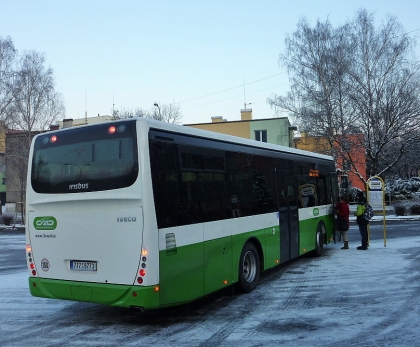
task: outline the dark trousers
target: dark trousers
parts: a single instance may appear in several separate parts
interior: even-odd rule
[[[362,241],[362,246],[363,248],[367,248],[368,240],[368,235],[367,224],[359,224],[359,229]]]

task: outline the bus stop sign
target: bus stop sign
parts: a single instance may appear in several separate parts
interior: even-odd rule
[[[383,187],[382,181],[378,178],[372,177],[374,178],[369,179],[368,183],[369,189],[369,190],[378,191],[382,191],[382,187]]]

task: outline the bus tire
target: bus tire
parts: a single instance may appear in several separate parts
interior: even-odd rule
[[[255,289],[258,283],[261,269],[261,262],[259,253],[256,247],[253,243],[249,242],[245,244],[242,250],[240,258],[239,269],[238,288],[241,292],[248,293]]]
[[[314,255],[318,257],[322,255],[323,253],[323,247],[325,242],[325,238],[326,232],[325,226],[322,222],[318,224],[315,237],[315,244]]]

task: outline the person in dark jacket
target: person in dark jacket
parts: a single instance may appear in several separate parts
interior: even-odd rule
[[[358,224],[361,237],[362,245],[357,247],[358,250],[367,250],[368,248],[368,232],[367,227],[369,223],[369,221],[364,218],[363,215],[365,211],[367,201],[362,191],[359,191],[357,195],[358,201],[357,209],[356,210],[354,214],[357,218],[357,224]]]

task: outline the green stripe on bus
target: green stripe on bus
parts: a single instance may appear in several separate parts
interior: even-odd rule
[[[299,221],[299,231],[300,229],[299,238],[299,255],[303,255],[315,249],[315,242],[317,227],[321,222],[325,225],[327,242],[328,244],[333,237],[333,221],[331,215],[321,216],[321,217],[303,220]]]
[[[278,265],[280,257],[280,239],[279,226],[262,229],[250,232],[180,247],[176,247],[176,251],[170,249],[160,251],[160,269],[161,305],[168,305],[177,304],[193,300],[232,284],[238,281],[239,260],[243,247],[247,241],[254,241],[261,249],[264,270]]]

